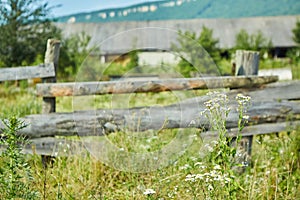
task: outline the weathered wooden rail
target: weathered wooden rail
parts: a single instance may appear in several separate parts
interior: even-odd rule
[[[1,81],[20,80],[36,78],[42,78],[55,77],[55,73],[54,64],[52,63],[49,63],[45,64],[41,64],[37,66],[27,66],[21,67],[5,68],[1,68],[0,78],[0,82]]]
[[[55,98],[63,96],[74,96],[93,95],[156,92],[224,88],[229,88],[227,95],[231,100],[229,106],[233,108],[227,119],[227,128],[232,137],[238,133],[237,128],[238,113],[235,109],[237,105],[234,99],[239,92],[252,97],[252,104],[248,112],[250,126],[246,127],[242,133],[243,137],[271,133],[295,128],[300,125],[300,103],[296,100],[300,100],[300,81],[278,82],[278,76],[255,76],[251,75],[218,77],[167,79],[146,81],[89,82],[63,83],[56,83],[55,72],[57,66],[59,54],[59,41],[49,39],[46,54],[45,63],[37,67],[0,69],[0,80],[13,80],[42,77],[44,82],[36,87],[37,95],[43,98],[43,113],[27,116],[20,119],[29,125],[19,132],[29,137],[34,145],[34,152],[43,155],[55,155],[57,144],[75,144],[67,140],[55,138],[55,136],[99,136],[118,131],[139,131],[181,128],[209,128],[209,123],[205,117],[200,114],[205,108],[203,103],[210,99],[206,96],[201,96],[186,100],[162,107],[152,106],[140,108],[108,109],[77,111],[70,113],[55,113]],[[202,135],[211,137],[217,134],[209,131]],[[28,153],[32,152],[32,146],[24,149]],[[238,72],[250,70],[236,70]],[[3,125],[0,121],[0,129]],[[77,141],[76,145],[81,142]]]
[[[175,91],[205,89],[228,88],[232,89],[243,88],[251,88],[258,87],[262,85],[278,81],[278,76],[229,76],[227,77],[215,77],[193,78],[185,78],[167,79],[148,81],[136,81],[94,82],[75,82],[71,83],[41,84],[37,85],[37,96],[49,97],[72,96],[97,95],[110,94],[140,93],[154,92]]]

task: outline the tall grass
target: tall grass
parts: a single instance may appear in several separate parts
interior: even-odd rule
[[[22,166],[26,166],[26,170],[17,170],[3,167],[9,157],[2,154],[1,159],[1,173],[2,181],[0,198],[13,197],[18,198],[16,194],[10,192],[9,196],[4,196],[6,191],[22,191],[21,185],[26,183],[26,191],[32,192],[40,199],[179,199],[300,199],[300,128],[280,133],[278,137],[274,135],[258,136],[254,137],[251,161],[247,167],[241,166],[239,162],[235,162],[235,156],[239,153],[235,146],[229,146],[224,127],[224,119],[228,111],[226,105],[226,97],[222,102],[215,101],[207,103],[208,109],[204,114],[213,121],[216,116],[220,117],[218,123],[210,122],[215,130],[223,133],[219,139],[206,144],[199,129],[197,135],[193,137],[193,142],[187,150],[178,160],[171,162],[168,166],[149,172],[139,173],[120,171],[101,162],[87,152],[83,155],[59,156],[53,160],[53,164],[45,168],[40,157],[36,155],[22,155],[18,148],[12,151],[23,157]],[[128,151],[135,152],[150,152],[159,149],[174,138],[175,131],[163,131],[158,133],[149,133],[148,138],[136,137],[132,141],[132,136],[124,133],[112,133],[108,138],[111,142]],[[1,112],[9,114],[13,111],[18,111],[17,116],[35,113],[40,111],[40,100],[30,96],[26,91],[16,91],[1,89],[1,108]],[[14,182],[19,187],[12,190],[8,190],[6,184],[8,176],[19,182]],[[233,166],[244,167],[244,173],[236,172]],[[69,105],[70,100],[61,99],[59,103]],[[14,126],[20,128],[12,129],[14,133],[23,126]],[[246,120],[244,112],[239,118]],[[137,102],[132,102],[132,106],[143,103]],[[245,121],[241,120],[240,125],[241,129]],[[142,100],[152,96],[142,96]],[[159,101],[167,101],[164,96]],[[209,152],[203,157],[203,151]],[[212,110],[216,108],[226,110]],[[14,162],[18,161],[12,156]],[[26,197],[22,199],[31,199]]]

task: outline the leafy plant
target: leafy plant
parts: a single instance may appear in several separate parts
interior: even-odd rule
[[[213,37],[213,30],[208,28],[203,25],[201,34],[197,37],[196,33],[187,31],[185,32],[179,31],[178,36],[178,44],[172,44],[172,50],[176,52],[181,58],[181,59],[178,65],[179,71],[182,75],[186,77],[190,77],[192,72],[198,72],[206,74],[219,74],[219,71],[215,63],[217,63],[220,59],[219,49],[217,47],[219,40],[214,38]]]
[[[17,198],[28,199],[37,199],[38,195],[36,191],[34,191],[31,185],[32,177],[29,164],[25,161],[25,155],[21,153],[23,145],[26,145],[28,141],[21,135],[17,132],[19,131],[27,126],[27,125],[22,122],[15,117],[12,117],[7,120],[2,121],[5,127],[2,131],[0,143],[6,147],[5,151],[1,155],[2,164],[0,168],[1,172],[0,177],[0,195],[1,199],[13,199]]]
[[[256,33],[252,34],[248,34],[248,32],[244,29],[243,29],[236,35],[235,42],[235,49],[242,49],[247,50],[260,51],[263,56],[263,53],[268,52],[272,47],[272,43],[271,39],[266,38],[261,31],[259,31]]]
[[[299,46],[300,44],[300,20],[297,20],[295,28],[292,30],[293,34],[293,39]]]
[[[199,193],[202,187],[205,198],[216,198],[221,197],[225,199],[229,198],[233,199],[237,199],[237,192],[240,186],[236,178],[236,172],[234,169],[237,165],[242,165],[236,161],[237,154],[239,150],[238,144],[241,138],[240,134],[246,122],[247,118],[245,114],[249,104],[250,98],[239,94],[236,98],[238,105],[237,110],[239,114],[238,127],[239,129],[237,138],[235,140],[235,145],[232,145],[233,139],[228,134],[226,127],[226,119],[230,111],[228,104],[229,102],[228,97],[224,94],[217,92],[212,92],[208,94],[210,96],[210,100],[205,103],[206,109],[201,114],[206,116],[206,117],[210,123],[210,129],[218,134],[218,139],[211,142],[205,146],[208,150],[208,153],[203,160],[203,162],[197,162],[194,164],[197,173],[189,174],[187,175],[185,180],[189,183],[194,198],[199,198]]]

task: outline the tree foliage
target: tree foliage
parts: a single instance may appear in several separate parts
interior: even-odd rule
[[[60,51],[60,55],[58,71],[60,77],[66,78],[68,77],[70,78],[77,73],[79,68],[88,54],[91,48],[88,46],[91,39],[91,36],[87,35],[84,31],[79,34],[74,34],[69,37],[62,40],[62,45]]]
[[[293,35],[293,39],[299,46],[300,44],[300,20],[297,20],[295,28],[292,30],[294,37]]]
[[[203,26],[201,34],[197,37],[196,33],[187,31],[185,32],[179,31],[178,38],[178,44],[172,44],[172,50],[178,53],[182,59],[178,64],[179,70],[182,75],[186,77],[190,77],[192,72],[198,72],[208,74],[215,74],[219,73],[218,69],[215,64],[215,63],[219,62],[220,58],[219,50],[217,46],[220,40],[213,38],[213,30]]]
[[[287,55],[291,60],[294,63],[298,63],[300,60],[300,20],[297,20],[296,24],[292,31],[293,33],[293,38],[294,42],[298,45],[296,47],[292,48],[289,50],[288,49]]]
[[[60,31],[52,24],[48,16],[50,15],[50,9],[47,4],[39,0],[1,0],[0,3],[0,59],[1,65],[6,67],[17,66],[34,62],[38,54],[45,51],[46,46],[45,44],[47,39],[53,37],[57,37],[60,35]]]
[[[248,50],[259,51],[262,53],[268,52],[271,48],[272,47],[272,43],[271,39],[266,38],[261,31],[256,32],[258,33],[251,34],[247,34],[249,33],[245,30],[243,29],[236,35],[235,44],[235,49],[243,49]]]

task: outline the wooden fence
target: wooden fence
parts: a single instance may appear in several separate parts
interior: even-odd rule
[[[149,81],[128,81],[124,80],[115,82],[87,82],[65,83],[56,83],[55,73],[59,56],[59,41],[48,40],[45,63],[38,66],[0,69],[0,81],[25,79],[37,77],[43,78],[43,83],[37,85],[36,89],[37,95],[43,99],[43,113],[27,116],[21,119],[29,125],[19,132],[31,138],[32,144],[23,150],[29,153],[33,153],[32,146],[35,153],[45,155],[56,155],[57,144],[66,144],[71,145],[75,143],[55,136],[89,136],[96,132],[97,136],[107,134],[112,132],[128,130],[133,131],[144,131],[150,129],[157,130],[179,128],[198,128],[209,127],[208,121],[199,114],[205,109],[204,102],[208,100],[208,96],[201,96],[181,101],[174,104],[162,107],[153,106],[140,108],[129,108],[111,110],[101,109],[90,111],[76,111],[76,113],[55,113],[55,98],[63,96],[73,96],[156,92],[222,88],[230,88],[227,94],[230,100],[230,107],[237,107],[235,97],[239,92],[251,97],[252,104],[248,112],[251,126],[247,126],[242,132],[242,136],[252,139],[253,135],[267,134],[287,130],[292,130],[299,125],[300,103],[296,100],[300,100],[300,81],[278,82],[278,76],[259,76],[246,74],[242,76],[193,78],[166,79]],[[238,113],[233,109],[227,119],[226,124],[230,135],[234,137],[238,133],[237,126]],[[246,64],[238,64],[236,72],[247,72]],[[217,136],[214,132],[207,131],[203,136]],[[244,63],[243,59],[239,59],[239,63]],[[75,142],[76,146],[81,142]],[[1,122],[0,128],[4,126]],[[258,59],[254,55],[253,59]]]

